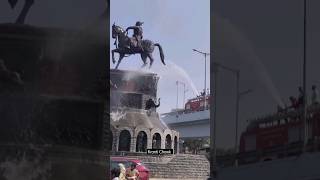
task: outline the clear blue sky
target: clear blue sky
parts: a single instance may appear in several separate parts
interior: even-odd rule
[[[144,0],[111,0],[111,8],[110,24],[116,23],[124,28],[134,25],[137,20],[144,22],[144,38],[160,43],[164,50],[167,66],[163,66],[160,61],[159,52],[157,47],[154,52],[155,63],[151,70],[159,75],[160,79],[158,89],[158,95],[161,99],[161,107],[157,110],[161,113],[167,112],[176,107],[177,87],[175,82],[178,80],[185,83],[188,90],[186,94],[186,99],[194,96],[191,85],[182,74],[181,69],[177,68],[174,64],[183,69],[190,77],[199,92],[204,88],[204,57],[192,51],[193,48],[206,52],[210,52],[210,0]],[[140,68],[142,62],[139,55],[134,55],[123,59],[119,69],[127,69],[136,70]],[[178,101],[181,108],[183,101],[183,87],[181,84],[178,89],[179,95]],[[210,87],[210,83],[209,58],[207,60],[207,87]],[[110,40],[111,49],[115,48],[113,45],[114,39]],[[110,58],[111,68],[115,67],[112,63]]]

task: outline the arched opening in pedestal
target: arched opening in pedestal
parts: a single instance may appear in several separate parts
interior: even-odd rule
[[[171,149],[172,148],[172,144],[171,135],[168,134],[166,137],[165,146],[166,149]]]
[[[120,132],[119,141],[118,151],[130,151],[131,136],[129,131],[127,130],[123,130]]]
[[[136,152],[146,152],[147,150],[147,135],[144,131],[140,131],[137,136],[136,147]]]
[[[174,154],[177,154],[177,149],[178,143],[177,136],[175,136],[174,139]]]
[[[161,147],[161,135],[159,133],[155,133],[153,136],[152,143],[152,148],[155,149],[160,149]]]

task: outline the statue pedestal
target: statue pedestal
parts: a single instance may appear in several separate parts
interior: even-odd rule
[[[152,99],[154,102],[157,98],[157,86],[159,78],[156,74],[143,72],[120,70],[110,70],[110,79],[115,86],[111,90],[111,128],[113,140],[112,147],[112,151],[141,152],[146,153],[146,148],[169,148],[173,149],[178,146],[173,142],[179,139],[179,132],[169,129],[166,124],[161,121],[158,113],[154,110],[145,110],[147,100]]]

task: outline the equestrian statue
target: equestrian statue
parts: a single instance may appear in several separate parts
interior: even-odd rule
[[[164,54],[161,45],[150,40],[144,39],[143,38],[143,31],[142,26],[143,22],[137,21],[139,22],[136,22],[135,26],[131,26],[129,27],[125,30],[119,26],[115,25],[115,22],[112,26],[112,38],[116,40],[115,41],[116,49],[111,50],[112,54],[112,59],[113,63],[115,63],[114,52],[119,53],[119,59],[115,68],[117,70],[121,61],[125,56],[125,55],[140,54],[142,59],[143,63],[142,67],[145,67],[147,64],[147,58],[151,59],[150,60],[149,68],[151,68],[154,61],[153,55],[152,54],[156,45],[159,48],[161,61],[165,66],[164,58]],[[128,37],[128,32],[131,28],[134,32],[132,38]]]

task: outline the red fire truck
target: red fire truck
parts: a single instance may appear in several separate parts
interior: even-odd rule
[[[240,140],[240,153],[256,151],[262,151],[266,149],[271,148],[283,146],[289,146],[293,144],[302,143],[304,136],[304,130],[303,123],[301,120],[302,109],[293,110],[293,111],[277,113],[268,117],[263,118],[254,120],[250,123],[245,132],[242,133]],[[308,114],[307,118],[309,135],[309,141],[315,140],[319,140],[320,136],[320,105],[315,105],[308,108]]]
[[[185,111],[190,112],[199,111],[204,110],[204,100],[205,100],[204,98],[205,96],[198,96],[198,97],[190,99],[189,99],[185,105]],[[211,97],[210,95],[206,95],[206,105],[207,105],[206,108],[207,110],[210,106],[210,97]]]

